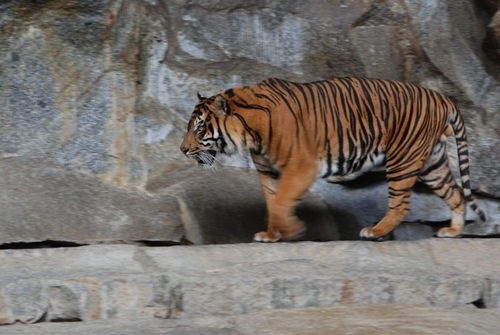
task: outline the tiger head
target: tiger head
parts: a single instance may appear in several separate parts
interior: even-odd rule
[[[231,138],[223,129],[225,129],[225,120],[231,113],[227,100],[220,94],[207,98],[203,97],[198,94],[198,102],[190,118],[180,149],[187,157],[195,159],[201,167],[207,167],[212,166],[218,153],[230,155],[237,151],[234,141]]]

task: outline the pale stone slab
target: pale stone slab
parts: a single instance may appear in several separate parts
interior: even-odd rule
[[[500,254],[500,245],[494,240],[453,240],[430,239],[414,242],[352,242],[253,244],[206,246],[183,246],[151,248],[117,245],[31,250],[0,250],[0,319],[2,323],[53,321],[89,320],[137,317],[141,315],[168,318],[189,318],[214,315],[235,315],[273,309],[341,306],[352,305],[406,304],[441,307],[475,306],[493,308],[500,307],[500,259],[490,256]]]
[[[403,305],[380,305],[378,306],[344,306],[332,308],[316,308],[266,311],[237,316],[223,317],[211,317],[181,320],[166,320],[143,318],[134,318],[126,320],[112,320],[77,323],[62,323],[4,326],[0,328],[3,335],[64,335],[68,334],[81,335],[93,334],[108,335],[242,335],[264,334],[313,335],[347,334],[358,335],[473,335],[495,334],[500,326],[500,311],[459,308],[455,309],[422,307]]]

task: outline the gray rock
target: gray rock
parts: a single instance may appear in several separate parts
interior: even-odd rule
[[[46,240],[88,242],[131,240],[150,240],[179,241],[184,232],[178,214],[176,199],[170,196],[155,196],[125,190],[101,183],[93,177],[54,165],[44,160],[34,160],[16,157],[0,160],[0,206],[2,214],[0,221],[0,243],[23,242],[33,242]]]
[[[9,283],[2,287],[1,291],[3,296],[4,310],[9,309],[9,311],[2,319],[8,323],[20,322],[23,323],[33,323],[43,321],[48,308],[47,301],[42,298],[42,286],[36,281],[21,280],[15,282]]]
[[[88,298],[82,295],[86,293],[85,287],[79,283],[75,283],[72,285],[69,283],[59,283],[55,282],[47,285],[46,290],[46,296],[49,297],[48,301],[49,305],[46,316],[46,321],[55,322],[62,322],[79,321],[82,319],[81,311],[83,306],[79,306]]]
[[[499,259],[490,256],[498,252],[498,243],[491,239],[477,240],[458,239],[454,240],[427,239],[414,242],[354,242],[251,244],[208,246],[180,246],[164,248],[151,248],[115,245],[33,250],[6,250],[0,252],[0,319],[2,323],[75,320],[124,319],[141,315],[165,318],[186,318],[243,314],[272,309],[318,307],[354,305],[404,304],[443,307],[460,307],[474,305],[495,309],[500,306],[500,268]]]
[[[497,11],[492,18],[490,23],[489,23],[487,32],[484,43],[484,48],[491,60],[498,62],[499,57],[500,59],[500,11]]]
[[[263,311],[240,316],[201,318],[182,320],[164,320],[135,317],[127,320],[94,321],[75,324],[61,324],[16,325],[2,327],[2,334],[9,335],[20,334],[40,335],[44,334],[63,335],[70,333],[75,335],[95,333],[105,335],[137,335],[146,333],[152,335],[197,335],[201,334],[208,335],[283,334],[314,334],[318,335],[343,334],[370,335],[375,334],[398,335],[402,334],[437,335],[457,335],[462,334],[475,335],[492,334],[496,332],[499,325],[499,311],[482,310],[466,308],[451,309],[420,307],[404,305],[381,305],[379,306],[346,306],[331,308],[315,308],[287,310]]]
[[[398,31],[396,27],[384,25],[378,25],[376,26],[360,26],[355,28],[350,32],[350,36],[355,47],[363,62],[364,68],[368,77],[375,78],[382,78],[394,80],[403,80],[401,71],[402,67],[401,60],[397,53],[398,48],[392,44],[398,43],[397,35]]]

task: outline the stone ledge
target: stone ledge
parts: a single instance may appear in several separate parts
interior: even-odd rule
[[[146,318],[135,318],[124,320],[112,320],[75,323],[60,323],[5,326],[1,328],[2,335],[46,335],[64,335],[68,334],[79,335],[95,334],[106,335],[140,335],[144,334],[153,335],[183,334],[228,335],[273,334],[302,335],[312,334],[317,335],[344,334],[367,335],[381,334],[388,335],[440,335],[461,334],[474,335],[495,334],[500,326],[500,310],[481,310],[469,308],[435,308],[401,305],[381,305],[377,306],[343,306],[332,308],[317,308],[265,311],[236,316],[222,317],[212,317],[178,320],[165,320]]]
[[[470,305],[491,308],[500,307],[500,259],[490,256],[500,254],[500,244],[495,240],[458,239],[454,240],[429,239],[413,242],[393,241],[380,243],[357,241],[352,242],[252,244],[201,246],[182,246],[151,248],[121,245],[107,245],[52,249],[0,250],[0,323],[90,320],[136,317],[140,315],[168,318],[188,318],[213,315],[233,315],[271,309],[317,307],[329,307],[349,304],[360,305],[389,303],[447,307]]]

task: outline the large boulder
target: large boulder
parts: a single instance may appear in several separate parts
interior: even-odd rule
[[[34,160],[12,157],[12,158],[0,160],[0,209],[1,215],[0,244],[17,242],[66,241],[81,243],[94,243],[110,241],[136,241],[140,240],[180,242],[185,233],[177,208],[178,204],[176,198],[166,195],[160,197],[101,183],[94,177],[72,170],[66,169],[43,160]]]

